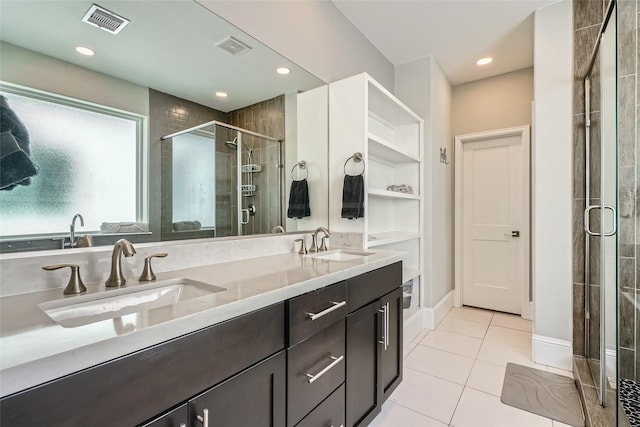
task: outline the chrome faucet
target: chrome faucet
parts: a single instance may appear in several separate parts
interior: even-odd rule
[[[328,229],[324,227],[318,227],[312,235],[312,241],[310,249],[309,247],[309,252],[319,252],[327,250],[325,239],[329,237],[330,233]],[[319,232],[322,232],[324,235],[320,245],[318,245],[317,237]]]
[[[83,228],[84,226],[84,220],[81,214],[78,214],[80,213],[74,215],[72,221],[70,225],[70,238],[69,247],[73,248],[77,246],[77,244],[75,240],[75,227],[76,219],[80,218],[80,224]]]
[[[112,254],[111,271],[109,277],[105,283],[106,287],[119,287],[125,285],[126,281],[122,272],[121,263],[121,255],[123,254],[127,257],[133,256],[136,252],[131,242],[125,239],[121,239],[115,242]]]

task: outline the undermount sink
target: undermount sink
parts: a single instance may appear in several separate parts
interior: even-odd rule
[[[182,302],[212,295],[227,289],[221,287],[185,278],[180,278],[110,290],[48,302],[39,304],[39,308],[52,319],[62,326],[71,328],[109,319],[114,319],[129,314],[172,305]]]
[[[321,253],[310,255],[310,257],[317,259],[327,260],[334,261],[343,261],[343,262],[356,260],[361,258],[367,256],[375,254],[374,252],[361,251],[351,250],[339,249]]]

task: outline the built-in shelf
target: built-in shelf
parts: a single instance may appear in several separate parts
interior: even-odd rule
[[[393,94],[377,82],[369,78],[368,81],[368,110],[378,116],[382,117],[390,124],[395,126],[414,123],[422,119],[417,115],[403,103],[396,98]]]
[[[370,197],[375,197],[395,199],[420,200],[420,195],[393,191],[386,190],[380,189],[369,188],[368,193]]]
[[[378,233],[369,235],[367,241],[368,247],[372,247],[379,246],[405,241],[416,239],[420,238],[420,234],[416,232],[391,231],[391,232]]]
[[[330,172],[333,178],[330,182],[330,224],[334,231],[356,233],[362,236],[362,245],[364,249],[392,250],[404,253],[403,260],[403,283],[411,284],[413,304],[403,315],[415,319],[414,325],[421,325],[420,308],[423,283],[423,252],[422,248],[424,176],[423,158],[423,120],[385,88],[365,73],[329,84]],[[342,204],[341,198],[345,163],[355,153],[361,153],[366,166],[365,180],[364,221],[347,221],[340,216]],[[414,194],[387,190],[391,185],[412,187]]]
[[[369,147],[368,145],[369,152],[369,156],[385,159],[386,161],[396,163],[416,163],[420,162],[420,158],[408,152],[373,134],[369,133],[368,135]]]
[[[421,273],[420,269],[403,266],[403,272],[402,279],[403,283],[405,283],[421,275]]]

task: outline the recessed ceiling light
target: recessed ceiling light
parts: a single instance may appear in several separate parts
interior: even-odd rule
[[[86,47],[80,46],[75,47],[75,49],[78,53],[79,53],[86,56],[91,56],[95,55],[95,52],[91,49]]]
[[[485,65],[491,63],[493,60],[494,59],[490,57],[486,57],[477,61],[477,65]]]
[[[221,98],[225,98],[229,96],[228,95],[226,92],[219,91],[215,93],[216,96]]]
[[[278,74],[285,75],[289,74],[291,72],[289,68],[285,67],[281,67],[276,70]]]

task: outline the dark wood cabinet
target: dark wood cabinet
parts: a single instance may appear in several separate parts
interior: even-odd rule
[[[275,427],[366,426],[380,411],[381,405],[402,380],[402,318],[401,263],[399,262],[167,341],[0,399],[0,424],[13,427],[30,426],[80,426],[203,427],[206,412],[211,427]]]
[[[347,426],[367,426],[381,410],[381,406],[402,380],[403,356],[403,334],[402,291],[400,287],[401,277],[401,263],[375,270],[377,275],[368,273],[349,280],[349,297],[353,296],[358,300],[349,307],[360,307],[360,302],[375,300],[349,314],[346,321],[346,349],[347,353],[346,376],[346,414]],[[391,291],[381,295],[385,291]]]
[[[280,427],[285,425],[286,391],[286,361],[285,352],[283,351],[238,374],[189,401],[189,408],[190,426],[241,427]],[[209,423],[204,423],[206,416]]]

